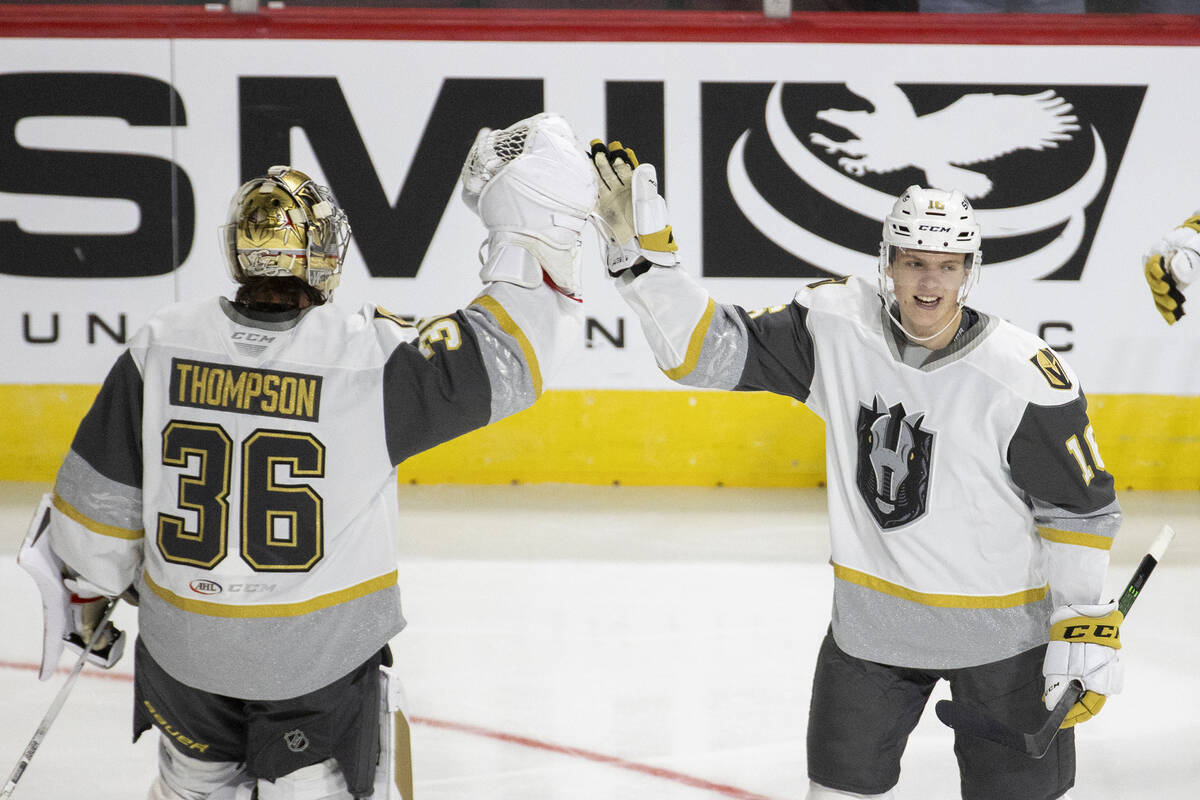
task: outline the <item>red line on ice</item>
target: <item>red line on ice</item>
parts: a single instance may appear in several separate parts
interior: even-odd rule
[[[713,782],[674,771],[588,750],[553,743],[470,724],[459,723],[419,716],[412,716],[410,723],[481,737],[578,758],[704,790],[736,800],[772,800],[765,796],[727,785]],[[84,669],[83,677],[132,682],[132,675],[125,673],[100,672],[94,669]],[[5,668],[36,672],[39,667],[34,664],[0,660],[0,668]],[[71,670],[60,668],[55,671],[60,674],[68,674]]]

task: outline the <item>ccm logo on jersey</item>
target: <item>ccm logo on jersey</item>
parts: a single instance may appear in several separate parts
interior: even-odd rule
[[[206,579],[198,579],[190,582],[189,586],[193,592],[205,595],[214,595],[227,591],[231,593],[268,593],[277,590],[277,584],[247,583],[231,584],[226,591],[218,582]]]

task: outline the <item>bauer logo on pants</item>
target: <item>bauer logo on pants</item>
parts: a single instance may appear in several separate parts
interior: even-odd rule
[[[921,428],[925,413],[907,413],[902,403],[888,407],[883,398],[877,395],[871,407],[861,405],[857,424],[858,448],[857,484],[866,505],[881,528],[887,530],[903,526],[923,516],[927,510],[934,432]]]
[[[702,86],[704,275],[710,277],[804,277],[874,273],[883,218],[898,195],[911,184],[962,191],[975,207],[982,230],[985,270],[1008,279],[1079,280],[1147,88],[1141,86],[898,84],[881,77],[836,84],[707,83]]]

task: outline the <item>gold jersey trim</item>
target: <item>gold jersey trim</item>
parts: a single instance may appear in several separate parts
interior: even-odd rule
[[[1112,537],[1043,527],[1039,527],[1038,531],[1042,538],[1052,542],[1093,548],[1103,550],[1111,550],[1114,541]]]
[[[91,532],[101,535],[126,540],[139,540],[144,538],[144,529],[135,530],[100,523],[84,515],[64,500],[55,492],[52,498],[52,503],[56,510]]]
[[[296,617],[357,599],[397,584],[398,570],[388,573],[339,591],[317,596],[308,600],[295,603],[285,603],[246,605],[223,604],[182,597],[154,582],[147,571],[144,575],[146,585],[163,600],[185,611],[206,616],[230,618],[255,618]]]
[[[1005,595],[962,595],[919,592],[889,581],[834,563],[833,565],[835,577],[850,583],[926,606],[949,608],[991,609],[1012,608],[1040,601],[1045,597],[1048,591],[1048,586],[1025,590]]]
[[[715,301],[709,296],[705,310],[692,333],[689,339],[686,355],[683,363],[671,369],[662,370],[669,379],[677,380],[689,374],[694,370],[698,362],[704,339],[710,326],[712,317],[715,310]]]
[[[522,352],[529,367],[535,396],[541,397],[542,393],[542,378],[536,354],[526,335],[497,300],[489,295],[481,295],[471,303],[486,310],[495,318],[502,329],[517,340]]]

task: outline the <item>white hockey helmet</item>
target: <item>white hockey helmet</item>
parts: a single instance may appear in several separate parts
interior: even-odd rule
[[[893,286],[886,270],[895,258],[894,248],[940,252],[970,254],[971,258],[966,261],[967,278],[959,292],[958,305],[963,305],[970,290],[979,279],[982,254],[980,229],[972,207],[960,190],[947,191],[914,185],[907,188],[895,202],[891,213],[885,217],[880,248],[878,271],[880,293],[889,309],[895,300]]]
[[[319,291],[327,301],[338,284],[351,233],[347,218],[328,188],[317,184],[306,174],[289,166],[273,166],[265,175],[246,182],[235,193],[230,204],[226,223],[220,227],[221,248],[232,280],[241,283],[254,276],[295,276]]]

